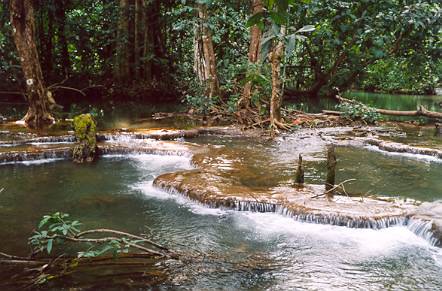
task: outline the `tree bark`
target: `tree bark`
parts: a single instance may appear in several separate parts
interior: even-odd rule
[[[14,40],[20,59],[22,68],[26,82],[27,100],[29,104],[29,108],[24,118],[25,123],[32,128],[40,128],[53,123],[54,119],[50,112],[50,94],[44,84],[43,76],[41,68],[35,40],[35,27],[34,10],[32,4],[32,0],[15,0],[10,2],[10,14]]]
[[[210,29],[208,27],[208,13],[206,4],[197,4],[199,21],[200,21],[199,28],[201,34],[202,44],[202,48],[204,59],[204,80],[206,83],[206,94],[211,98],[215,97],[220,95],[219,88],[219,84],[216,67],[216,60],[214,52],[212,37]]]
[[[142,4],[143,0],[135,0],[135,10],[134,37],[134,70],[135,74],[134,74],[136,79],[139,79],[141,74],[140,75],[141,69],[140,63],[141,49],[141,45],[142,39],[140,34],[143,17]]]
[[[255,64],[258,62],[260,49],[260,43],[262,35],[260,28],[256,24],[250,28],[250,42],[248,56],[249,64]],[[244,108],[242,107],[249,108],[250,106],[251,95],[252,89],[252,82],[248,81],[244,86],[242,96],[239,103],[239,109]],[[252,16],[263,12],[263,5],[261,0],[252,0]]]
[[[130,58],[128,50],[129,24],[129,0],[120,0],[119,8],[120,10],[118,25],[117,40],[117,47],[116,72],[116,77],[120,82],[124,83],[128,81],[130,72],[129,64],[130,62]]]
[[[300,186],[302,186],[304,183],[304,168],[303,163],[302,156],[303,155],[299,154],[298,163],[297,169],[295,173],[295,185]]]
[[[151,58],[153,54],[153,38],[150,20],[150,12],[149,5],[146,4],[145,1],[142,1],[143,9],[143,17],[142,22],[144,26],[144,33],[143,50],[142,54],[143,58],[142,65],[143,63],[143,76],[146,81],[152,81],[152,65]]]
[[[335,183],[336,164],[337,164],[336,160],[336,156],[335,152],[334,145],[329,145],[327,148],[327,173],[325,186],[326,194],[327,198],[333,198],[334,195],[333,190]]]
[[[57,36],[59,41],[60,49],[61,61],[61,65],[64,75],[68,76],[71,70],[70,67],[70,61],[67,42],[65,30],[66,14],[65,15],[66,4],[66,0],[56,0],[55,3],[55,12],[57,27]]]
[[[284,42],[279,39],[273,47],[272,51],[269,56],[271,64],[272,76],[272,91],[270,105],[270,122],[272,127],[277,127],[281,122],[281,114],[282,92],[281,69],[281,60],[283,55],[284,47]],[[281,26],[281,34],[285,35],[286,30],[285,26]]]

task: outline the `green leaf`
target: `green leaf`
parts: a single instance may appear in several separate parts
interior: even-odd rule
[[[260,46],[261,46],[260,51],[260,55],[261,61],[264,61],[269,53],[271,48],[272,42],[272,40],[276,37],[273,35],[263,39]]]
[[[38,226],[39,229],[43,227],[49,220],[51,217],[46,215],[45,215],[41,221],[40,222]]]
[[[315,26],[313,25],[308,25],[304,26],[297,31],[297,33],[310,32],[315,30]]]
[[[272,11],[269,14],[273,24],[282,25],[286,24],[287,19],[284,16],[284,14],[278,12]]]
[[[290,57],[289,56],[293,53],[295,47],[296,41],[296,35],[294,34],[288,36],[288,42],[285,51],[286,56]]]
[[[52,250],[53,244],[53,239],[49,239],[47,242],[47,253],[50,254]]]
[[[248,26],[246,27],[252,27],[250,26],[256,25],[260,26],[260,24],[263,24],[264,14],[265,13],[261,12],[255,14],[249,18],[246,25]]]

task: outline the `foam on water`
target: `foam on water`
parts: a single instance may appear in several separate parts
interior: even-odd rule
[[[209,208],[199,203],[192,201],[189,199],[178,193],[168,192],[153,187],[153,179],[159,175],[167,172],[188,169],[192,169],[191,161],[189,157],[183,156],[177,156],[169,155],[171,156],[157,155],[142,154],[138,155],[127,155],[122,157],[129,158],[143,173],[143,177],[140,182],[130,186],[131,189],[141,193],[147,197],[162,200],[173,200],[177,203],[186,207],[193,213],[201,215],[214,215],[218,216],[227,212],[221,209]],[[147,176],[150,178],[143,178]]]
[[[58,161],[64,160],[64,158],[48,158],[46,159],[40,159],[25,161],[16,161],[0,163],[0,165],[1,165],[20,164],[28,166],[31,165],[38,165],[43,164],[50,163]]]
[[[222,209],[216,208],[210,208],[197,202],[191,200],[181,194],[172,192],[168,192],[158,189],[153,186],[153,180],[141,182],[131,186],[131,189],[142,193],[144,196],[160,200],[172,200],[180,205],[185,207],[189,209],[193,213],[200,215],[211,215],[218,216],[223,215],[227,213],[227,211]]]
[[[384,255],[407,246],[414,246],[428,248],[432,248],[424,238],[415,235],[404,226],[398,226],[378,230],[370,229],[361,229],[319,224],[314,224],[299,222],[287,217],[271,213],[262,213],[242,212],[235,215],[236,225],[241,228],[254,229],[261,238],[270,240],[282,235],[289,241],[301,238],[308,241],[315,241],[315,244],[327,243],[331,247],[341,248],[339,247],[349,248],[353,250],[357,249],[358,255],[371,256]]]
[[[34,142],[28,143],[31,145],[38,146],[53,145],[68,144],[72,144],[75,142],[71,141],[61,141],[57,142]]]

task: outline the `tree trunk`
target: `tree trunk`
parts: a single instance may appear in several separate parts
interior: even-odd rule
[[[250,28],[250,42],[248,55],[248,59],[250,64],[255,64],[258,62],[260,49],[260,44],[262,33],[260,29],[256,24]],[[239,109],[244,107],[249,109],[252,89],[252,82],[248,81],[244,86],[242,96],[239,103]],[[252,0],[252,16],[263,12],[263,5],[261,0]]]
[[[65,13],[66,5],[65,0],[56,0],[55,3],[55,13],[57,25],[57,35],[60,47],[61,65],[64,75],[68,76],[70,72],[70,61],[67,42],[65,30],[66,15]]]
[[[45,80],[50,80],[53,75],[53,49],[54,45],[53,44],[54,22],[54,14],[53,10],[49,8],[47,11],[47,33],[42,32],[42,35],[44,35],[44,39],[40,40],[45,44],[41,46],[44,48],[42,57],[43,59],[43,73]]]
[[[27,99],[29,104],[29,108],[27,113],[24,118],[25,123],[32,128],[40,128],[46,125],[52,124],[54,120],[50,112],[50,108],[49,93],[45,87],[34,35],[35,31],[34,12],[32,4],[32,0],[16,0],[10,2],[10,8],[11,22],[13,29],[13,34],[14,40],[21,62],[22,68],[26,82]]]
[[[219,91],[219,83],[217,75],[216,64],[216,60],[214,52],[212,37],[211,32],[207,25],[208,23],[208,13],[206,4],[198,4],[198,13],[200,24],[200,30],[202,42],[202,48],[204,59],[204,80],[206,83],[206,94],[211,98],[216,96],[220,96]]]
[[[130,58],[128,50],[129,24],[129,0],[120,0],[120,11],[118,24],[117,41],[117,49],[116,56],[117,54],[116,65],[116,77],[120,82],[125,83],[128,81],[130,72],[129,64],[130,62]]]
[[[329,145],[327,148],[327,173],[325,187],[326,193],[326,197],[330,199],[331,198],[333,198],[334,194],[332,189],[335,187],[335,182],[336,164],[337,164],[336,160],[336,156],[335,152],[334,145]]]
[[[302,156],[303,155],[299,154],[298,163],[297,169],[295,173],[295,185],[300,186],[302,186],[304,183],[304,168],[303,163]]]
[[[269,56],[271,64],[272,76],[272,90],[270,106],[270,122],[272,127],[277,127],[281,125],[281,114],[282,92],[281,69],[281,61],[283,54],[284,49],[284,45],[283,41],[277,41],[276,45],[274,45],[272,51]],[[285,26],[281,26],[281,34],[285,35],[286,30]]]
[[[143,66],[143,76],[146,81],[152,81],[152,64],[151,59],[153,55],[153,38],[150,20],[150,12],[149,5],[146,4],[145,1],[142,1],[143,9],[143,20],[142,20],[144,32],[143,53],[142,52],[143,60],[142,62]]]
[[[141,74],[140,73],[141,69],[140,62],[141,43],[142,41],[140,33],[143,17],[142,5],[143,0],[135,0],[135,10],[134,37],[134,70],[135,74],[134,74],[136,79],[139,79]]]

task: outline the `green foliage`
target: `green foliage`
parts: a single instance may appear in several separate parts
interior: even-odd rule
[[[76,220],[68,220],[69,214],[58,212],[55,213],[50,215],[45,215],[40,221],[38,225],[38,231],[35,231],[33,235],[29,239],[29,243],[32,247],[35,253],[46,251],[49,255],[53,248],[54,244],[62,242],[61,241],[60,237],[67,236],[68,234],[74,236],[80,232],[78,227],[82,224]]]
[[[136,246],[144,240],[125,237],[110,237],[95,239],[83,239],[79,227],[82,224],[76,220],[69,220],[69,215],[61,212],[57,212],[53,214],[43,216],[38,225],[38,230],[34,231],[34,234],[29,238],[29,242],[35,254],[43,252],[52,253],[55,246],[62,247],[62,251],[68,251],[67,243],[78,243],[84,245],[85,249],[77,252],[77,258],[87,257],[88,258],[101,256],[107,253],[111,253],[115,256],[121,253],[128,253],[131,247]],[[96,234],[100,232],[92,230],[91,232]]]
[[[442,71],[442,61],[432,62],[430,57],[418,54],[407,58],[389,58],[384,60],[380,60],[373,64],[367,67],[366,73],[359,85],[363,90],[372,91],[379,91],[393,93],[408,93],[433,94],[436,86],[441,81]]]
[[[440,13],[440,5],[435,1],[408,1],[405,6],[401,1],[382,0],[378,1],[347,1],[333,0],[329,1],[313,0],[308,4],[294,6],[294,16],[301,24],[314,24],[316,29],[311,34],[307,40],[299,46],[300,53],[304,57],[299,61],[289,60],[296,63],[296,68],[288,70],[289,83],[300,90],[316,94],[320,92],[328,94],[334,86],[346,90],[363,77],[368,68],[380,60],[386,60],[398,57],[404,60],[410,68],[420,63],[413,61],[413,56],[428,56],[421,59],[423,67],[433,66],[440,57],[440,26],[441,22]],[[409,75],[417,78],[422,74],[410,70]],[[384,74],[372,72],[378,78],[382,78]],[[411,78],[407,78],[408,82],[412,82]],[[432,75],[437,71],[432,70]]]
[[[352,120],[361,120],[369,124],[373,124],[381,118],[379,113],[373,108],[362,104],[346,103],[342,103],[338,105],[337,104],[337,109],[343,113],[342,116],[348,118]]]
[[[217,102],[217,98],[211,98],[208,96],[204,94],[196,96],[188,95],[185,96],[185,100],[196,112],[197,113],[206,115],[210,113],[210,111]]]

